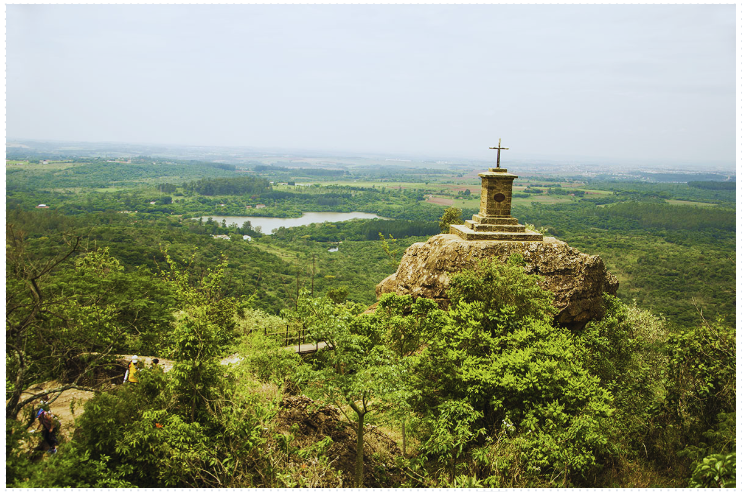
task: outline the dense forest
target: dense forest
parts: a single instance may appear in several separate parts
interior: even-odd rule
[[[735,219],[733,188],[700,182],[657,184],[603,180],[530,183],[527,202],[514,201],[514,216],[588,254],[599,254],[621,283],[617,297],[605,297],[607,315],[574,332],[555,323],[550,293],[540,288],[537,277],[524,274],[522,258],[487,262],[452,277],[447,310],[430,300],[388,294],[377,300],[374,285],[394,271],[406,247],[437,233],[446,208],[428,199],[447,191],[465,201],[457,173],[406,174],[386,169],[302,173],[319,181],[306,186],[291,185],[302,170],[281,165],[237,169],[210,163],[134,158],[129,162],[105,163],[87,158],[31,163],[20,158],[7,162],[6,221],[6,486],[18,487],[734,487],[736,466]],[[289,217],[310,211],[370,211],[389,220],[355,220],[266,231],[200,218],[211,215]],[[41,407],[63,415],[57,455],[46,454],[33,418]],[[137,383],[121,384],[131,354],[146,360]],[[395,185],[328,182],[329,178],[375,179],[381,172],[395,176]],[[288,336],[322,349],[297,355]],[[155,356],[163,361],[160,368],[150,367]],[[279,172],[286,183],[271,182]],[[463,206],[464,217],[477,211]]]

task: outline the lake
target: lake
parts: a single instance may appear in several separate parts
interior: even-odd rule
[[[245,222],[250,221],[253,228],[260,226],[263,234],[270,234],[276,229],[280,227],[293,227],[312,224],[312,223],[335,222],[340,222],[355,219],[385,219],[374,214],[359,212],[344,213],[338,212],[307,212],[298,218],[261,217],[237,216],[202,216],[204,221],[210,218],[215,221],[221,223],[224,219],[227,224],[236,224],[241,227]]]

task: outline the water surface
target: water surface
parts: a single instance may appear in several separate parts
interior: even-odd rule
[[[280,227],[293,227],[312,224],[312,223],[335,222],[339,222],[354,219],[374,219],[376,218],[385,219],[374,214],[359,212],[307,212],[298,218],[261,217],[239,216],[205,216],[201,217],[204,221],[210,218],[215,221],[221,223],[224,219],[228,225],[235,224],[242,226],[245,222],[249,221],[254,229],[259,226],[264,234],[270,234],[276,229]]]

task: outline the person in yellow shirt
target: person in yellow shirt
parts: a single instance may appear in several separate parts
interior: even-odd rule
[[[124,383],[138,383],[138,370],[137,366],[138,362],[138,356],[134,355],[129,365],[124,378]]]

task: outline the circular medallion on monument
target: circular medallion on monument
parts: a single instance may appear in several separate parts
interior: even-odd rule
[[[493,199],[498,203],[503,201],[506,197],[505,195],[501,193],[498,193],[494,195]]]

